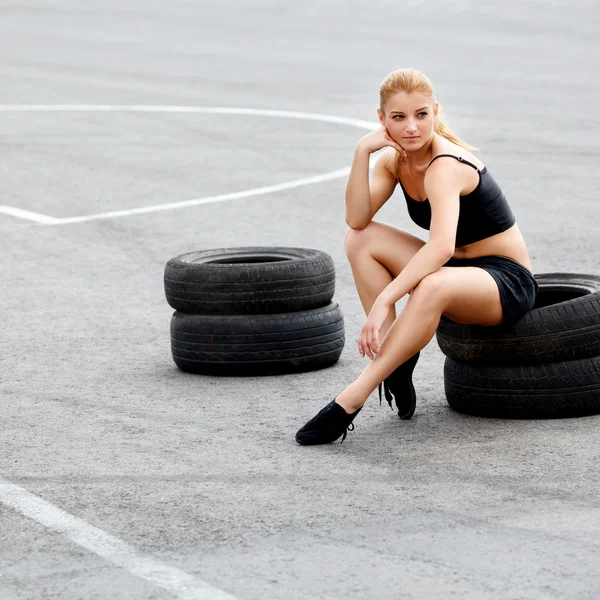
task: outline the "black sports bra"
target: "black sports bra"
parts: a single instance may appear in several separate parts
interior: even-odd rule
[[[456,238],[456,247],[464,246],[487,238],[502,232],[513,226],[516,220],[502,191],[485,166],[481,171],[477,166],[461,157],[449,154],[440,154],[433,158],[427,168],[437,159],[443,157],[451,157],[471,166],[479,173],[479,183],[473,192],[460,197],[460,208]],[[409,215],[416,224],[425,229],[430,230],[431,212],[431,207],[428,199],[421,201],[414,200],[405,191],[401,181],[399,181],[406,199]]]

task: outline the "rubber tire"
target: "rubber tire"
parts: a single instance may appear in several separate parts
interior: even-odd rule
[[[345,338],[343,316],[338,304],[331,303],[325,307],[291,313],[247,316],[194,315],[176,311],[171,319],[171,345],[174,362],[182,371],[208,375],[235,376],[273,375],[323,369],[337,362],[343,349]]]
[[[491,364],[498,365],[516,365],[541,364],[586,358],[600,355],[600,276],[588,274],[550,273],[535,275],[540,287],[536,304],[533,309],[511,327],[489,327],[458,324],[443,316],[436,332],[437,342],[445,355],[459,362],[477,365]]]
[[[333,261],[330,255],[314,249],[281,247],[241,247],[212,249],[184,254],[173,258],[166,263],[164,275],[165,295],[170,306],[179,311],[200,314],[245,315],[283,313],[306,310],[325,306],[331,302],[335,289],[335,270]]]
[[[459,412],[477,416],[513,419],[524,419],[557,418],[586,416],[600,413],[600,356],[576,360],[539,365],[519,366],[479,366],[463,364],[446,357],[444,368],[444,385],[447,400],[451,408]]]

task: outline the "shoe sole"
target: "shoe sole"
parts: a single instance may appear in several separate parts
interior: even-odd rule
[[[418,357],[407,374],[407,376],[409,387],[409,400],[407,408],[403,414],[399,409],[398,411],[398,415],[400,419],[405,420],[410,420],[414,414],[416,407],[416,392],[412,380],[412,375],[418,361]]]
[[[399,409],[398,414],[400,419],[405,420],[410,420],[414,414],[416,407],[416,394],[415,389],[411,380],[409,383],[409,390],[410,402],[408,406],[408,411],[402,415]]]

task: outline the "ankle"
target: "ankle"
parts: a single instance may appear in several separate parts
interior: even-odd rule
[[[335,402],[343,408],[348,414],[352,414],[361,408],[365,403],[358,403],[349,401],[340,396],[335,399]]]

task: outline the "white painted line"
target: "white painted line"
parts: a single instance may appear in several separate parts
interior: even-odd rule
[[[127,105],[0,105],[0,112],[111,112],[224,114],[287,118],[291,119],[308,120],[347,125],[372,131],[380,124],[352,118],[317,113],[226,107]],[[237,199],[266,194],[345,177],[350,173],[350,167],[319,175],[295,180],[291,182],[209,197],[103,213],[64,218],[57,218],[30,212],[7,206],[0,206],[0,212],[27,219],[46,225],[61,225],[150,213]],[[375,154],[371,155],[370,168],[374,166]]]
[[[225,107],[172,106],[150,105],[0,105],[0,112],[107,112],[172,113],[221,114],[275,117],[305,120],[312,120],[353,126],[359,128],[370,130],[376,129],[379,125],[378,123],[346,117],[316,113],[308,113],[293,111],[288,111]]]
[[[84,216],[58,219],[53,224],[59,225],[111,218],[150,213],[206,204],[231,200],[272,193],[280,191],[344,177],[350,173],[350,166],[342,169],[321,175],[301,179],[285,183],[238,192],[202,198],[151,206]]]
[[[49,529],[64,535],[73,542],[111,562],[138,577],[166,590],[177,598],[184,600],[237,600],[236,598],[181,570],[163,563],[149,556],[140,554],[131,546],[117,538],[60,509],[19,486],[0,478],[0,502],[12,508]]]
[[[50,216],[28,211],[15,207],[0,205],[0,213],[1,213],[20,218],[29,220],[43,224],[57,224],[61,220]]]

